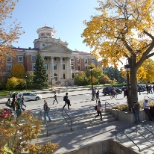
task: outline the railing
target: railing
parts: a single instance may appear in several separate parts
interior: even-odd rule
[[[128,136],[125,132],[120,132],[123,134],[136,146],[138,148],[139,152],[141,151],[140,147]],[[120,141],[120,142],[122,141],[118,138],[117,134],[118,136],[118,131],[117,129],[116,139]],[[124,131],[125,129],[126,128],[121,129]],[[128,127],[127,126],[127,128],[128,128]]]
[[[113,105],[112,105],[106,101],[105,104],[105,112],[107,108],[107,103],[112,109],[113,107]]]
[[[72,126],[72,120],[70,116],[65,109],[63,109],[62,114],[62,115],[70,128],[71,131],[73,131]],[[66,115],[68,118],[65,117],[65,115]],[[64,116],[64,112],[65,114]],[[69,120],[68,121],[68,119],[69,119]],[[70,121],[70,122],[69,123],[69,121]]]
[[[48,138],[49,133],[48,126],[48,124],[46,120],[44,124],[44,122],[42,119],[43,115],[43,111],[41,110],[40,110],[39,114],[39,118],[42,122],[43,121],[42,123],[44,127],[45,126],[46,135]]]

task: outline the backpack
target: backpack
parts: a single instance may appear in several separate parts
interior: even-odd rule
[[[97,110],[97,105],[93,108],[96,110]]]
[[[64,96],[63,99],[63,101],[66,101],[66,96]]]

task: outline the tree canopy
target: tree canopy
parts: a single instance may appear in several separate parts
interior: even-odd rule
[[[18,39],[20,34],[22,34],[20,24],[17,24],[16,20],[10,23],[8,21],[9,17],[11,20],[12,16],[12,12],[13,12],[17,2],[19,1],[17,0],[0,0],[0,63],[1,61],[0,69],[1,69],[5,61],[5,58],[6,54],[12,55],[13,56],[15,54],[11,48],[11,46],[12,42]],[[7,23],[6,21],[7,19]]]
[[[131,90],[130,88],[131,98],[130,103],[132,104],[133,101],[138,99],[137,96],[137,78],[136,73],[139,68],[146,59],[154,55],[154,53],[152,50],[154,46],[154,38],[153,34],[154,18],[154,0],[142,0],[138,1],[130,0],[107,0],[101,1],[99,0],[99,6],[97,9],[100,13],[100,14],[92,17],[90,21],[86,22],[85,20],[86,27],[82,35],[86,44],[92,48],[92,53],[98,57],[102,57],[102,65],[107,66],[111,64],[116,67],[119,61],[123,58],[127,59],[127,63],[129,64],[130,70],[130,76]]]
[[[17,63],[13,65],[10,71],[11,72],[11,76],[14,77],[20,78],[24,78],[26,74],[25,69],[23,64]]]

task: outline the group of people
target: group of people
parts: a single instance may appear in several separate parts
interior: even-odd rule
[[[135,123],[140,123],[141,122],[140,119],[139,110],[140,112],[140,104],[136,101],[134,101],[133,111],[134,113],[135,119]],[[154,121],[154,117],[152,116],[150,111],[150,107],[148,103],[148,99],[145,99],[143,103],[143,107],[144,111],[148,117],[148,118],[150,121]]]
[[[6,103],[6,107],[7,105],[10,109],[11,107],[11,109],[13,112],[14,113],[15,113],[17,117],[20,116],[23,111],[25,111],[25,108],[23,108],[27,106],[24,104],[25,100],[24,102],[24,97],[20,95],[17,99],[17,95],[18,94],[14,93],[10,96],[10,99],[9,97]],[[12,96],[12,101],[11,99]]]
[[[94,99],[98,100],[99,98],[99,89],[95,88],[93,88],[92,91],[92,95],[93,101]]]
[[[46,118],[47,116],[50,122],[51,120],[51,119],[49,115],[50,108],[49,107],[46,100],[44,100],[44,106],[43,104],[44,114],[44,119],[46,122]],[[68,106],[68,110],[69,110],[71,105],[70,101],[68,97],[68,93],[66,93],[66,94],[63,98],[63,100],[65,103],[62,109],[63,111],[65,107],[67,105]],[[56,101],[58,105],[58,102],[56,92],[54,94],[53,106]]]

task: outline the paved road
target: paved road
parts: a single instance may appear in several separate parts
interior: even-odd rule
[[[91,90],[88,88],[79,88],[81,87],[75,88],[70,88],[70,86],[67,90],[68,94],[69,92],[69,97],[71,101],[72,107],[70,108],[75,109],[82,108],[83,106],[90,105],[94,105],[95,103],[95,101],[91,101]],[[62,87],[60,93],[57,93],[58,101],[59,99],[59,104],[52,105],[53,101],[53,98],[54,94],[49,90],[38,91],[34,91],[35,93],[40,94],[42,95],[43,99],[38,101],[30,101],[26,102],[27,107],[26,108],[27,110],[40,109],[38,110],[42,109],[43,103],[44,105],[43,100],[46,99],[48,103],[51,108],[62,108],[63,104],[64,106],[63,96],[65,95],[66,91],[66,89]],[[120,104],[125,104],[127,103],[127,99],[125,98],[124,97],[123,93],[118,95],[117,98],[118,99],[110,99],[110,96],[103,96],[103,94],[101,92],[102,90],[100,89],[100,99],[102,102],[103,105],[105,101],[106,101],[113,105]],[[141,95],[139,95],[139,101],[144,100],[145,97],[147,97],[147,93],[143,91]],[[5,103],[7,100],[7,98],[3,98],[1,99],[0,100],[0,108],[6,107],[4,106],[6,105],[1,103]],[[149,97],[153,99],[154,98],[154,94],[148,94],[148,98]]]

